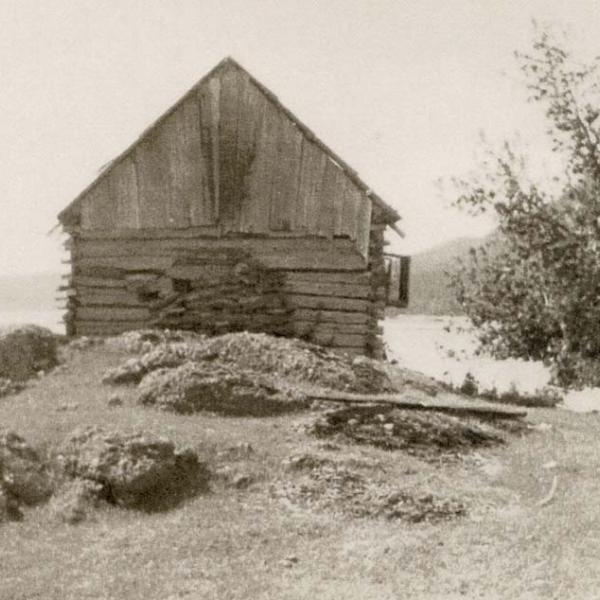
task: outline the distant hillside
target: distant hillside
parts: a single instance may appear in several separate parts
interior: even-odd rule
[[[416,314],[425,314],[444,315],[461,314],[461,310],[447,286],[448,282],[445,272],[450,271],[454,268],[459,257],[466,257],[470,248],[483,244],[486,238],[460,238],[434,247],[424,252],[414,255],[411,262],[410,291],[409,307],[405,312]]]
[[[22,275],[0,275],[0,311],[52,310],[56,308],[58,303],[55,299],[62,276],[58,273],[41,273]]]

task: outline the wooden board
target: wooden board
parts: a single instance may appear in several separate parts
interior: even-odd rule
[[[303,308],[350,312],[366,312],[371,306],[371,302],[361,299],[339,298],[333,297],[295,294],[287,294],[286,299],[289,306],[298,309]]]
[[[89,191],[82,203],[81,212],[81,226],[85,229],[113,229],[118,226],[116,201],[111,195],[107,177],[102,177]]]
[[[147,321],[120,321],[116,322],[112,321],[88,321],[75,319],[75,335],[115,335],[127,331],[143,329],[149,326]]]
[[[294,310],[292,317],[295,320],[302,322],[328,322],[344,324],[362,324],[366,323],[370,320],[369,315],[364,312],[354,312],[332,311],[302,308]]]
[[[319,238],[280,238],[276,239],[264,238],[222,239],[212,241],[208,244],[202,240],[125,240],[114,242],[103,240],[80,240],[78,247],[77,267],[99,265],[138,270],[164,268],[169,267],[174,257],[188,250],[196,250],[200,251],[204,248],[239,248],[248,252],[268,269],[323,271],[364,271],[366,266],[362,257],[358,254],[349,240],[327,240]]]
[[[141,229],[161,228],[170,225],[167,210],[170,191],[170,181],[168,143],[168,136],[160,129],[156,129],[149,135],[143,138],[135,149],[135,162],[137,170],[138,180],[139,215]]]
[[[466,400],[455,397],[429,398],[417,397],[410,394],[383,394],[379,395],[363,394],[354,394],[342,392],[322,392],[308,394],[312,399],[349,403],[374,403],[389,404],[408,409],[429,410],[466,415],[479,415],[494,416],[504,418],[520,418],[527,415],[527,411],[519,408],[487,402],[478,399],[474,400]]]
[[[277,150],[277,160],[272,164],[273,174],[273,183],[271,193],[270,229],[274,231],[291,231],[295,227],[298,193],[301,165],[302,143],[302,135],[293,122],[282,115],[278,122],[278,130],[275,142]]]
[[[76,320],[103,321],[111,322],[124,321],[145,321],[150,318],[150,312],[148,308],[118,307],[92,306],[81,306],[76,308]]]
[[[322,296],[330,296],[350,298],[359,298],[368,299],[371,295],[372,290],[370,286],[359,284],[329,283],[326,273],[322,275],[320,283],[304,281],[288,281],[284,286],[285,291],[291,293],[308,294]]]
[[[81,276],[73,276],[73,285],[79,288],[125,288],[126,283],[124,279],[117,279],[101,278]]]
[[[323,282],[332,283],[338,283],[350,285],[371,285],[371,275],[369,271],[359,272],[353,272],[341,271],[337,272],[311,271],[301,271],[295,272],[291,271],[286,273],[286,281],[293,283],[309,282],[310,283],[319,283]]]
[[[324,322],[306,321],[293,320],[291,324],[292,331],[297,335],[301,336],[312,332],[325,335],[330,334],[355,334],[366,335],[370,332],[367,324],[346,323]]]
[[[144,307],[144,302],[140,300],[136,294],[124,289],[122,290],[113,288],[106,289],[96,288],[92,289],[88,288],[81,288],[77,290],[77,299],[80,306],[125,306]]]
[[[121,229],[127,228],[136,229],[140,228],[140,219],[138,190],[136,166],[133,159],[128,156],[115,165],[108,176],[108,186],[110,195],[115,199],[116,207],[116,223],[113,223],[114,227]]]

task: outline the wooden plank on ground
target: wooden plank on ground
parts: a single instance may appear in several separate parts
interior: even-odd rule
[[[519,418],[527,415],[527,411],[520,408],[477,400],[464,400],[453,397],[439,398],[427,398],[417,397],[410,394],[354,394],[342,392],[327,392],[323,391],[309,394],[313,399],[347,403],[372,403],[391,404],[401,408],[437,411],[465,415],[493,416],[503,418]]]

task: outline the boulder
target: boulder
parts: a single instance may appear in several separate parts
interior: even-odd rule
[[[41,371],[45,372],[58,364],[57,351],[57,337],[48,329],[33,325],[25,325],[2,330],[0,334],[0,376],[15,381],[24,381],[32,377]]]
[[[0,431],[0,488],[8,499],[24,505],[35,505],[47,499],[53,492],[52,478],[49,470],[39,455],[22,437],[11,431]]]
[[[139,403],[156,406],[160,409],[186,414],[202,411],[206,411],[239,416],[261,416],[291,411],[308,407],[306,397],[299,393],[277,389],[258,374],[215,363],[202,362],[189,362],[172,369],[160,369],[147,374],[140,384]]]
[[[205,490],[210,474],[193,450],[177,450],[173,442],[146,432],[106,432],[95,426],[74,431],[61,446],[58,459],[66,476],[97,482],[101,487],[99,496],[110,503],[129,508],[137,508],[147,510],[162,510],[172,506],[184,498]]]

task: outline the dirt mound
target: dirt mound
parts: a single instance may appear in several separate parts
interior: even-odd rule
[[[363,357],[354,358],[293,338],[274,337],[266,334],[241,332],[227,334],[207,339],[198,358],[234,365],[236,368],[269,374],[274,378],[333,389],[362,393],[375,393],[393,390],[384,368],[376,361]]]
[[[421,457],[437,459],[440,455],[453,456],[477,447],[504,443],[501,426],[497,427],[474,418],[460,418],[431,411],[400,409],[390,405],[369,404],[348,406],[332,409],[319,416],[309,427],[309,432],[318,437],[328,437],[335,436],[343,440],[361,444],[366,444],[390,450],[402,450]]]
[[[49,470],[37,452],[19,435],[11,431],[0,431],[0,521],[3,513],[5,518],[20,518],[20,506],[29,506],[37,504],[47,499],[53,491],[52,481]]]
[[[191,343],[204,340],[206,336],[192,332],[184,331],[174,331],[166,329],[146,329],[142,330],[129,331],[105,340],[108,346],[118,350],[132,354],[142,354],[150,351],[157,346],[161,345],[186,342]]]
[[[178,367],[184,363],[194,358],[197,352],[197,350],[193,344],[178,342],[176,343],[164,344],[154,347],[138,356],[129,359],[117,367],[106,372],[103,378],[103,383],[116,384],[139,383],[146,374],[159,369],[165,369]]]
[[[110,503],[129,508],[137,508],[147,510],[162,510],[172,506],[184,498],[204,490],[209,477],[208,471],[195,452],[188,450],[178,451],[172,442],[145,432],[124,433],[120,432],[105,432],[96,426],[74,431],[61,447],[58,460],[66,476],[93,481],[100,485],[100,497]]]
[[[0,334],[0,377],[16,381],[24,381],[35,375],[40,371],[46,371],[58,364],[57,351],[57,337],[48,329],[32,325],[25,325],[2,330]]]
[[[299,471],[299,475],[281,483],[275,494],[287,502],[305,509],[340,513],[355,517],[364,517],[394,519],[401,519],[413,523],[425,521],[433,522],[456,517],[465,514],[466,506],[455,498],[442,498],[429,493],[394,489],[385,482],[368,477],[359,471],[336,461],[304,455],[301,463],[295,460],[293,470]]]
[[[162,332],[162,338],[159,333],[151,331],[124,334],[113,339],[139,350],[139,355],[128,360],[118,367],[107,372],[104,379],[107,384],[138,382],[147,374],[160,368],[175,368],[189,361],[212,364],[216,370],[226,368],[248,373],[252,372],[264,379],[269,378],[272,385],[277,387],[283,382],[289,385],[327,388],[343,391],[374,393],[394,391],[383,364],[364,357],[353,358],[295,339],[245,332],[209,337],[181,332]]]
[[[25,388],[25,384],[22,382],[16,382],[4,377],[0,377],[0,398],[9,395],[14,394],[20,391]]]
[[[96,482],[85,479],[73,479],[65,482],[51,499],[50,506],[51,514],[60,521],[70,524],[76,524],[87,520],[100,503],[102,494],[102,485]]]
[[[176,368],[165,368],[154,371],[145,376],[140,385],[139,402],[146,405],[152,405],[165,410],[186,414],[202,411],[207,411],[240,416],[262,416],[297,410],[309,406],[305,396],[291,390],[287,392],[273,386],[252,372],[236,370],[226,365],[210,362],[188,362]]]

